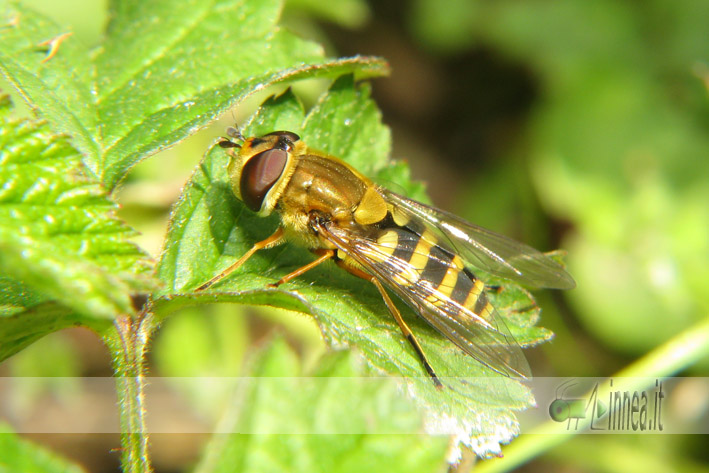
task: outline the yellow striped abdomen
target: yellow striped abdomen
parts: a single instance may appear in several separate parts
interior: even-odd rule
[[[426,302],[439,308],[457,308],[458,315],[479,318],[490,321],[494,309],[484,292],[485,284],[465,267],[460,257],[439,243],[436,236],[415,221],[404,221],[395,214],[393,218],[387,218],[376,238],[376,253],[372,255],[372,259],[381,263],[391,274],[391,279],[396,283],[405,287],[415,286],[415,290],[422,291]]]

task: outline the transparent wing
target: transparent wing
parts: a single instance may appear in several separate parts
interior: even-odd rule
[[[394,209],[408,217],[425,223],[427,228],[453,249],[465,260],[473,266],[498,276],[516,281],[528,287],[537,288],[571,289],[575,287],[574,279],[557,262],[535,249],[504,236],[470,223],[448,212],[425,205],[384,189],[380,187],[381,192]]]
[[[402,279],[407,274],[420,273],[424,268],[415,268],[409,263],[393,256],[377,242],[369,238],[354,234],[350,230],[323,224],[318,227],[318,232],[358,263],[369,273],[376,277],[410,306],[431,325],[465,352],[484,365],[501,374],[512,377],[530,377],[530,369],[521,349],[496,311],[492,309],[484,317],[457,303],[438,291],[427,280],[410,278],[411,284],[401,284]],[[441,271],[446,271],[451,263],[440,259]]]

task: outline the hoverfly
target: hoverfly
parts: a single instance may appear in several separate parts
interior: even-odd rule
[[[432,326],[470,356],[498,373],[511,377],[527,377],[529,368],[519,346],[488,299],[485,285],[469,268],[474,267],[528,286],[567,289],[575,287],[573,279],[558,263],[533,248],[469,223],[450,213],[416,202],[377,185],[340,159],[312,150],[294,132],[278,131],[257,137],[244,138],[236,128],[228,128],[230,138],[219,143],[231,157],[228,169],[232,189],[248,208],[263,217],[277,211],[282,222],[273,235],[257,243],[231,266],[198,288],[204,290],[242,266],[255,252],[293,241],[310,249],[317,257],[311,262],[280,279],[274,286],[283,284],[328,260],[332,260],[343,269],[374,284],[379,291],[388,309],[436,386],[442,385],[419,343],[385,288],[395,293]]]

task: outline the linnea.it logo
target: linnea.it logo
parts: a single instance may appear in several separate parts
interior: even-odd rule
[[[549,404],[549,414],[551,419],[557,422],[567,422],[567,430],[572,430],[572,422],[574,431],[579,429],[579,421],[586,420],[589,429],[599,431],[625,431],[629,432],[646,431],[662,431],[664,427],[662,421],[662,403],[665,397],[662,382],[656,379],[654,389],[642,391],[627,391],[613,390],[613,379],[609,384],[610,388],[607,395],[607,402],[602,401],[599,391],[599,382],[595,382],[590,392],[584,389],[585,394],[571,394],[572,388],[579,384],[574,378],[564,382],[557,387],[555,399]]]

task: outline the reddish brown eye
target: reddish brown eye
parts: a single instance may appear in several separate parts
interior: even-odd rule
[[[285,150],[279,149],[269,149],[258,154],[247,161],[243,168],[240,183],[240,190],[242,199],[247,206],[252,210],[256,212],[261,209],[265,196],[281,176],[286,165],[288,154]]]

